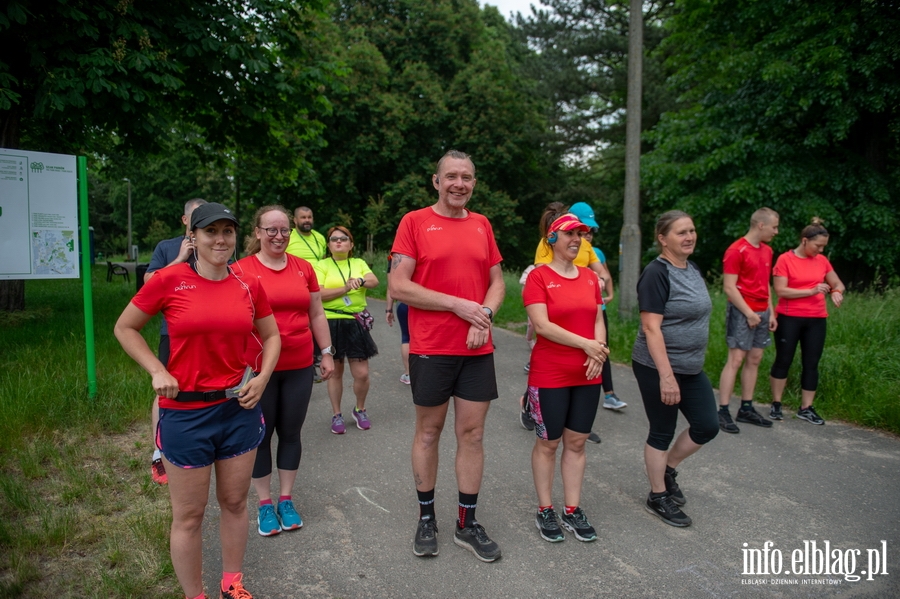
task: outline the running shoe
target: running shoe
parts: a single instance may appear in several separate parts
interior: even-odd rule
[[[279,501],[277,508],[277,515],[280,522],[281,529],[285,531],[293,530],[301,528],[303,524],[302,518],[295,508],[291,500]]]
[[[524,411],[520,411],[520,422],[522,427],[529,431],[533,431],[535,427],[535,423],[530,413],[531,412]]]
[[[739,422],[748,423],[767,428],[772,426],[772,421],[765,418],[759,414],[756,410],[752,408],[746,409],[739,409],[737,413],[736,420]]]
[[[722,431],[735,434],[740,432],[740,430],[731,418],[730,413],[726,410],[721,409],[718,411],[719,427]]]
[[[646,503],[646,509],[651,513],[658,517],[668,524],[678,527],[686,527],[692,524],[692,519],[682,512],[679,507],[675,504],[670,495],[666,494],[659,498],[653,499],[648,495]]]
[[[781,405],[777,406],[773,405],[770,410],[769,417],[773,420],[783,421],[783,415]]]
[[[167,474],[161,458],[157,458],[151,462],[151,473],[153,482],[160,485],[166,485],[168,482]]]
[[[371,424],[365,409],[361,410],[354,408],[352,412],[352,415],[356,423],[358,429],[363,430],[370,430]]]
[[[282,529],[275,512],[274,505],[268,504],[259,506],[258,521],[258,531],[259,535],[266,537],[279,534]]]
[[[423,557],[437,556],[439,551],[437,540],[438,527],[433,516],[427,515],[419,519],[415,535],[413,551],[416,556]]]
[[[501,551],[498,545],[488,537],[483,527],[475,521],[472,526],[460,528],[457,524],[454,539],[456,544],[469,550],[480,560],[484,562],[491,562],[495,561],[501,557]]]
[[[627,406],[627,403],[620,400],[615,393],[606,394],[603,405],[604,408],[614,410],[619,410]]]
[[[599,444],[601,443],[601,439],[599,435],[595,432],[592,431],[589,435],[588,439],[587,440],[592,443]]]
[[[814,409],[813,406],[807,407],[809,408],[802,409],[797,412],[796,417],[807,421],[813,424],[820,425],[824,425],[825,423],[824,419],[819,416]]]
[[[411,384],[410,379],[410,375],[405,373],[400,376],[400,382],[406,385],[410,385]]]
[[[540,532],[540,536],[545,540],[552,543],[560,542],[565,540],[565,536],[560,526],[557,513],[551,508],[545,508],[536,512],[535,520],[535,524]]]
[[[584,542],[591,542],[597,540],[597,535],[593,526],[589,522],[581,507],[577,507],[572,514],[563,513],[561,524],[567,530],[573,533],[578,540]]]
[[[527,362],[524,367],[523,369],[525,374],[529,374],[530,372],[530,362]]]
[[[242,574],[238,574],[227,591],[220,591],[220,599],[253,599],[252,595],[242,586]]]
[[[674,503],[679,506],[685,505],[686,499],[684,495],[676,481],[678,474],[677,470],[674,469],[667,466],[664,478],[666,489]]]
[[[335,434],[345,434],[345,426],[344,421],[341,414],[339,414],[332,417],[331,432]]]

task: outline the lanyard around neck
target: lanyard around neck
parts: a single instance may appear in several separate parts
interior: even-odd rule
[[[320,250],[317,239],[313,233],[310,234],[316,242],[316,249],[313,249],[307,241],[304,235],[298,231],[298,235],[300,238],[308,248],[315,258],[316,257],[318,259],[320,255],[319,250]]]
[[[338,265],[333,256],[330,257],[330,258],[334,264],[338,271],[345,285],[347,284],[347,279],[351,278],[352,270],[352,265],[350,262],[349,256],[347,259],[348,267],[348,274],[345,279],[344,276],[339,265]]]

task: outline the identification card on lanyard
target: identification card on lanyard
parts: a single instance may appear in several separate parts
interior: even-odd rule
[[[343,299],[344,304],[349,307],[352,303],[352,301],[349,297],[349,296],[344,295],[342,299]]]

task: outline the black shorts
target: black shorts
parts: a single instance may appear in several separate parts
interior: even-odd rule
[[[498,398],[498,393],[494,366],[493,353],[475,356],[423,355],[410,354],[410,377],[414,404],[425,407],[433,407],[443,405],[452,396],[471,401],[490,401]]]
[[[546,441],[552,441],[562,437],[564,428],[578,433],[587,434],[591,431],[598,408],[602,384],[598,384],[557,388],[539,388],[529,385],[527,399],[532,417],[535,423],[535,432],[538,437]]]

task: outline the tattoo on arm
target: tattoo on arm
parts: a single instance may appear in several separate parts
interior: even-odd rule
[[[401,254],[394,254],[391,265],[392,270],[396,269],[401,263],[402,259],[406,258],[409,259],[409,257]]]

